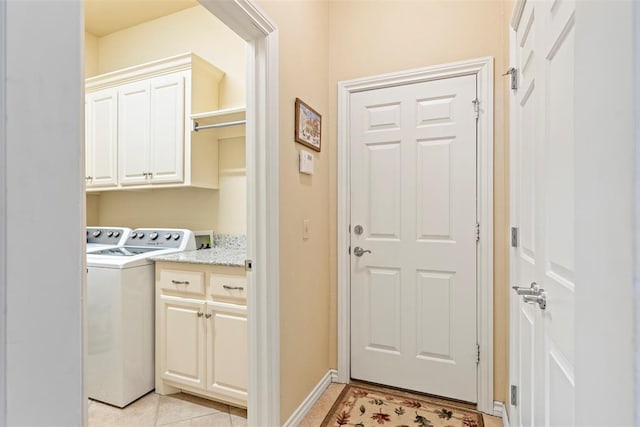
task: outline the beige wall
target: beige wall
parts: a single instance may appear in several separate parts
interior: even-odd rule
[[[245,105],[246,43],[200,5],[173,14],[107,35],[98,39],[98,73],[103,73],[187,52],[194,52],[226,73],[220,85],[220,108]]]
[[[348,1],[332,0],[330,4],[329,28],[330,48],[330,80],[329,143],[330,178],[331,258],[331,333],[330,344],[331,366],[336,367],[336,153],[335,147],[337,106],[336,89],[338,81],[492,55],[495,59],[495,76],[494,213],[495,234],[494,267],[494,312],[494,398],[505,402],[508,376],[508,255],[507,240],[508,218],[508,157],[505,126],[507,79],[500,76],[507,69],[507,33],[505,27],[506,2],[477,0],[459,1]]]
[[[329,6],[327,2],[310,0],[284,1],[259,0],[259,4],[279,28],[280,80],[280,248],[281,396],[281,420],[283,424],[331,367],[328,343],[330,338],[329,321],[329,298],[331,281],[329,275],[329,193],[330,137],[327,126],[329,113],[328,46],[328,22]],[[323,115],[322,132],[322,152],[315,153],[314,176],[303,175],[298,173],[298,152],[304,146],[294,143],[294,103],[297,96]],[[303,219],[310,219],[310,239],[302,240]]]
[[[86,207],[86,225],[90,226],[99,225],[99,216],[100,196],[97,194],[87,194],[86,199],[87,200]]]
[[[215,214],[219,209],[218,192],[205,189],[190,188],[143,190],[133,191],[110,191],[101,193],[99,197],[99,225],[108,226],[124,226],[133,228],[142,227],[157,227],[186,228],[194,230],[211,230],[218,231]],[[194,210],[193,206],[199,208]]]
[[[98,74],[98,38],[89,32],[85,32],[84,49],[85,54],[84,57],[84,74],[86,78],[94,76]]]
[[[98,38],[89,33],[85,33],[85,68],[87,77],[150,61],[192,51],[224,71],[225,75],[220,84],[220,108],[245,105],[245,93],[246,43],[200,5]],[[192,188],[139,191],[111,191],[87,196],[87,220],[89,224],[136,227],[183,227],[195,230],[212,230],[219,233],[246,234],[246,179],[244,138],[224,139],[219,144],[220,190],[207,190]],[[204,131],[213,136],[215,131]]]

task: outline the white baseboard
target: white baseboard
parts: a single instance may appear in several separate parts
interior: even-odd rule
[[[510,426],[508,418],[508,414],[504,403],[499,401],[494,401],[494,409],[493,411],[495,416],[500,417],[502,418],[503,426],[504,427],[508,427]]]
[[[283,427],[297,427],[302,421],[312,407],[331,383],[337,381],[337,370],[331,369],[324,375],[309,394],[283,425]]]

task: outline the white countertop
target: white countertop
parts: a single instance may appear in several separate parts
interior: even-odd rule
[[[171,262],[187,263],[243,267],[246,259],[246,248],[233,248],[215,247],[213,248],[182,252],[158,256],[150,258],[154,261]]]

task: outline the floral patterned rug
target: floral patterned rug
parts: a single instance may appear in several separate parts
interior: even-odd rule
[[[411,427],[483,427],[482,415],[476,411],[458,406],[454,403],[434,398],[424,397],[398,391],[360,385],[349,384],[345,388],[322,423],[322,427],[339,426],[370,427],[368,426]]]

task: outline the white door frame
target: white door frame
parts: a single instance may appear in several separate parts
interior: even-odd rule
[[[6,223],[7,221],[6,214],[6,123],[5,119],[6,115],[6,32],[6,1],[0,1],[0,121],[0,237],[0,272],[0,378],[4,378],[0,383],[0,427],[5,426],[6,422],[6,375],[6,258]]]
[[[511,300],[513,296],[510,291],[508,296],[509,306],[509,386],[514,385],[517,377],[518,369],[517,361],[515,356],[518,354],[518,344],[516,338],[516,328],[519,308],[517,304],[512,304]],[[516,64],[516,53],[518,47],[516,37],[516,33],[524,8],[525,0],[517,0],[514,6],[511,19],[508,30],[509,32],[509,64]],[[514,196],[515,189],[513,185],[515,181],[515,174],[513,165],[517,162],[515,149],[510,148],[509,171],[510,192],[509,195],[509,221],[510,227],[515,216],[515,200]],[[509,141],[517,141],[517,125],[516,121],[517,115],[516,101],[512,90],[510,90],[509,97]],[[515,252],[514,248],[510,247],[509,256],[509,285],[518,283],[514,266]],[[510,412],[510,422],[516,425],[515,413]],[[509,401],[504,403],[506,408],[511,408],[511,395],[508,396]],[[519,423],[519,407],[518,410],[518,421]],[[509,147],[513,147],[512,143]]]
[[[279,162],[278,29],[252,0],[200,0],[201,4],[248,43],[247,62],[247,123],[246,127],[247,169],[247,258],[253,261],[253,272],[247,274],[248,286],[249,370],[248,425],[280,425],[280,405],[279,274]]]
[[[481,355],[478,370],[478,410],[494,415],[493,386],[493,114],[493,57],[486,57],[477,59],[339,82],[338,87],[338,137],[337,141],[338,203],[338,290],[338,382],[346,383],[350,382],[350,271],[349,240],[350,204],[349,113],[350,109],[349,100],[352,93],[445,78],[469,75],[477,75],[477,91],[480,108],[477,132],[477,174],[478,192],[477,209],[478,221],[481,225],[477,259],[478,301],[478,340]]]

